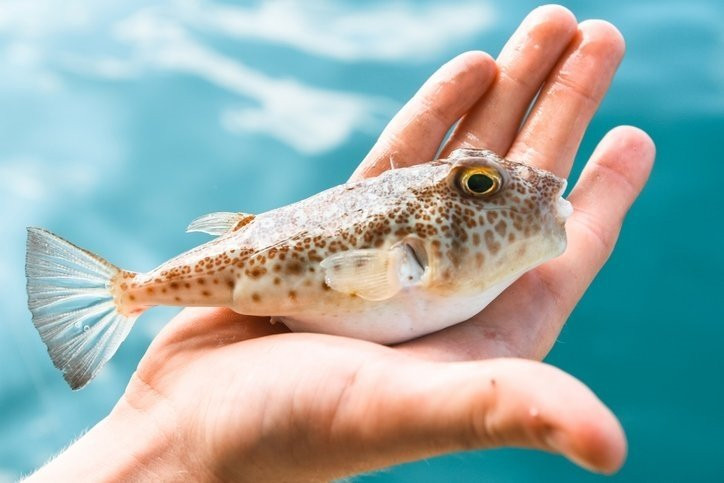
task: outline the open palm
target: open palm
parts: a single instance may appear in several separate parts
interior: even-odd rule
[[[606,135],[586,165],[569,198],[576,211],[567,223],[568,247],[564,254],[523,276],[480,314],[461,324],[393,348],[345,338],[314,334],[290,334],[283,326],[221,309],[186,309],[153,341],[116,410],[155,414],[153,420],[171,447],[189,449],[183,467],[197,476],[223,479],[326,479],[450,451],[508,445],[530,446],[560,452],[581,464],[600,471],[613,471],[623,463],[626,442],[615,418],[580,382],[543,363],[494,357],[513,357],[540,360],[548,353],[569,314],[611,252],[625,214],[647,180],[655,150],[649,137],[637,128],[618,127]],[[495,61],[482,52],[470,52],[455,58],[435,73],[391,122],[353,177],[373,176],[386,169],[433,160],[449,128],[460,121],[442,150],[443,156],[458,147],[488,148],[514,160],[529,163],[567,177],[582,137],[611,80],[625,49],[622,37],[614,27],[602,21],[577,22],[563,7],[547,6],[532,11]]]

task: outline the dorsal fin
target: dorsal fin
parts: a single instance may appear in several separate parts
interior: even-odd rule
[[[216,236],[232,231],[238,230],[252,221],[256,215],[238,212],[215,212],[204,215],[193,220],[186,229],[186,232],[202,232]]]

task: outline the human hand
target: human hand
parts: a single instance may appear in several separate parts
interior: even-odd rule
[[[625,440],[616,419],[584,386],[556,369],[540,363],[507,359],[478,362],[442,362],[509,356],[541,359],[549,350],[572,309],[610,253],[624,215],[645,182],[653,160],[654,146],[643,132],[626,127],[609,132],[591,158],[569,198],[576,210],[567,223],[569,246],[565,254],[525,275],[472,320],[394,348],[350,339],[314,334],[290,334],[267,320],[242,316],[223,309],[186,309],[154,339],[114,413],[40,473],[48,476],[69,468],[68,461],[81,460],[71,466],[80,475],[167,477],[206,479],[327,479],[456,450],[505,446],[527,446],[559,452],[590,469],[609,472],[619,468],[625,456]],[[373,176],[392,165],[401,166],[432,160],[450,125],[464,116],[442,153],[461,147],[483,147],[566,176],[581,138],[623,55],[623,40],[613,27],[600,21],[577,23],[571,14],[559,6],[535,9],[498,56],[499,75],[494,60],[482,53],[466,53],[442,67],[392,121],[354,176]],[[519,125],[542,83],[543,87],[524,125]],[[102,470],[92,465],[98,459],[104,463]]]
[[[269,319],[239,316],[227,310],[188,308],[154,339],[121,399],[109,416],[53,461],[31,477],[40,481],[177,481],[322,481],[453,451],[511,446],[529,447],[558,452],[593,471],[610,472],[621,466],[625,453],[624,435],[614,416],[585,386],[566,374],[544,363],[513,359],[496,359],[480,362],[432,362],[399,350],[361,340],[310,333],[269,333]]]
[[[464,116],[441,151],[443,156],[460,147],[487,148],[511,160],[524,162],[567,178],[584,132],[608,88],[625,50],[624,40],[613,25],[595,19],[578,24],[571,13],[558,5],[537,8],[527,17],[499,54],[497,78],[492,60],[484,53],[466,53],[439,69],[393,119],[353,177],[373,176],[390,167],[416,164],[434,157],[445,135],[458,118]],[[611,130],[597,146],[568,198],[576,211],[566,223],[568,246],[564,254],[525,274],[471,320],[399,346],[420,357],[438,360],[465,360],[509,356],[541,360],[548,354],[569,315],[613,250],[624,216],[648,179],[656,152],[652,140],[638,128],[623,126]]]

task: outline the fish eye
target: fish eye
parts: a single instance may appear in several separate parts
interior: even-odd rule
[[[458,182],[460,188],[465,194],[477,197],[486,196],[490,196],[498,192],[502,185],[502,178],[499,172],[493,168],[489,167],[480,167],[463,171],[460,176]]]

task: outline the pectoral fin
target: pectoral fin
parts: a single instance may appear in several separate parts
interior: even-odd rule
[[[255,216],[250,214],[235,212],[214,212],[202,216],[192,221],[187,228],[185,232],[202,232],[216,236],[221,235],[230,231],[235,231],[241,228],[253,220]]]
[[[388,249],[365,249],[355,250],[334,254],[324,259],[320,264],[324,270],[326,283],[333,289],[343,293],[356,295],[367,300],[376,301],[385,300],[397,294],[401,289],[419,283],[425,269],[419,265],[410,246],[404,243],[400,243]]]
[[[375,301],[389,299],[400,289],[399,283],[390,276],[389,258],[387,250],[369,249],[360,249],[334,254],[324,259],[320,264],[324,271],[326,283],[334,290],[347,294],[356,295],[365,299]]]

